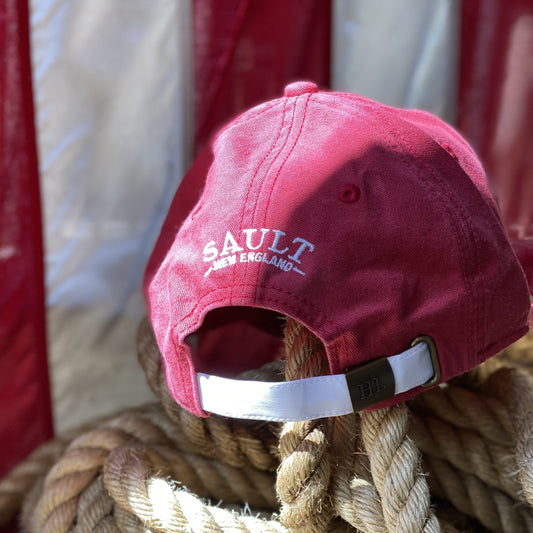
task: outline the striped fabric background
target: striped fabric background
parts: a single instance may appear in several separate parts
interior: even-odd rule
[[[187,166],[216,129],[235,114],[263,100],[280,96],[286,83],[302,78],[316,81],[321,88],[356,92],[392,105],[427,109],[456,125],[481,155],[500,201],[505,223],[525,262],[533,265],[533,54],[533,5],[530,0],[380,0],[131,0],[125,1],[5,0],[0,5],[0,183],[0,476],[52,434],[52,414],[56,432],[122,407],[144,403],[152,398],[136,360],[134,332],[145,311],[140,291],[142,272],[170,202]]]

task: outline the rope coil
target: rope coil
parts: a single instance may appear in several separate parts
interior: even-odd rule
[[[39,448],[0,482],[0,527],[20,511],[20,525],[26,533],[99,532],[293,532],[359,531],[363,533],[485,531],[516,533],[533,531],[533,337],[519,341],[516,353],[511,348],[467,375],[424,393],[405,405],[328,419],[280,424],[230,420],[222,417],[197,418],[176,404],[166,386],[160,355],[147,320],[139,327],[138,342],[139,360],[159,403],[119,413],[59,437]],[[280,363],[271,364],[245,379],[275,380],[283,373],[288,380],[323,374],[328,371],[323,345],[297,322],[287,318],[285,371]]]

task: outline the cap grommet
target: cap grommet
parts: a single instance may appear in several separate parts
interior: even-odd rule
[[[344,203],[353,203],[357,201],[360,197],[361,193],[360,189],[354,184],[345,184],[339,193],[339,199]]]

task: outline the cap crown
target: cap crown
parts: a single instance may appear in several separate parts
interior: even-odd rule
[[[449,126],[428,113],[387,107],[356,95],[298,90],[292,95],[258,106],[237,118],[220,132],[213,145],[214,158],[199,201],[172,238],[177,228],[166,225],[166,255],[160,263],[152,260],[147,273],[146,288],[151,318],[165,362],[170,389],[178,403],[201,415],[195,378],[196,371],[231,374],[257,366],[277,356],[267,334],[259,333],[251,341],[255,349],[236,351],[228,336],[232,326],[224,330],[224,341],[212,333],[229,319],[237,337],[250,331],[241,325],[255,316],[236,310],[241,307],[268,309],[301,321],[324,342],[332,375],[343,372],[346,368],[404,350],[419,334],[432,337],[438,350],[443,381],[472,368],[524,334],[530,305],[525,277],[508,242],[479,160],[462,138]],[[225,320],[221,311],[213,328],[208,328],[199,348],[193,351],[185,339],[200,328],[209,311],[222,308],[229,312]],[[395,403],[417,394],[415,389],[393,399]],[[244,337],[236,339],[246,346]]]

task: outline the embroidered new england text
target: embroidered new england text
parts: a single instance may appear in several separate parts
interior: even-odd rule
[[[216,241],[212,240],[206,244],[203,250],[203,260],[212,264],[203,276],[207,276],[212,272],[240,263],[255,262],[273,266],[286,272],[292,271],[304,276],[302,257],[313,251],[315,247],[312,243],[300,237],[292,239],[288,238],[285,232],[277,229],[245,229],[235,238],[231,232],[227,231],[220,252]],[[260,236],[254,234],[260,231]]]

